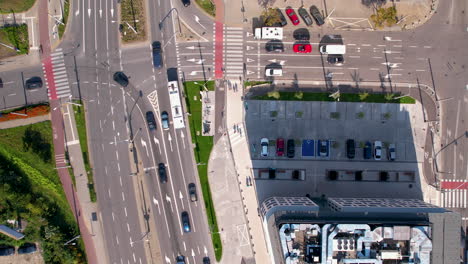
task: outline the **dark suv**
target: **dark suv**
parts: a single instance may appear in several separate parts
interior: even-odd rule
[[[310,12],[316,22],[317,25],[320,26],[324,24],[325,22],[323,17],[321,13],[318,8],[314,5],[313,4],[310,8]]]
[[[349,159],[354,159],[355,155],[355,141],[352,139],[348,139],[346,142],[346,154]]]
[[[266,43],[265,48],[267,51],[268,52],[284,52],[284,47],[283,43],[279,40],[270,40],[270,41]]]
[[[161,42],[157,41],[154,41],[152,44],[153,66],[154,65],[155,68],[161,68],[162,66],[162,61],[161,46]]]
[[[160,180],[162,183],[166,183],[167,181],[167,175],[165,165],[164,163],[159,163],[158,168],[158,172]]]
[[[287,157],[290,158],[294,158],[295,154],[295,143],[294,139],[289,139],[287,142]]]
[[[151,130],[155,130],[156,128],[156,123],[154,115],[152,111],[148,111],[147,113],[146,111],[146,118],[148,125],[149,129]]]
[[[129,83],[129,79],[128,78],[124,73],[119,71],[120,72],[115,72],[113,76],[114,81],[121,85],[121,86],[126,87],[127,87]]]
[[[26,89],[32,90],[41,88],[43,85],[42,79],[40,77],[34,76],[36,77],[32,77],[26,81]]]
[[[281,26],[282,27],[287,25],[287,21],[284,15],[280,9],[278,8],[276,8],[276,10],[279,16],[281,21],[278,26]]]

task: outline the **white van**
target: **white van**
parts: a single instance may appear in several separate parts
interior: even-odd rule
[[[344,55],[346,52],[346,46],[344,45],[337,45],[333,44],[331,45],[324,45],[320,46],[320,52],[323,54],[342,55]]]
[[[265,72],[265,75],[268,76],[282,76],[283,74],[282,69],[272,68],[267,68]]]

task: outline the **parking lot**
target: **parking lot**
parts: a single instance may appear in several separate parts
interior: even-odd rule
[[[422,115],[420,105],[324,102],[274,101],[252,101],[247,101],[246,120],[246,132],[250,147],[256,186],[260,201],[265,197],[277,195],[307,195],[316,196],[327,195],[347,197],[355,197],[362,188],[366,189],[366,197],[382,197],[387,195],[394,198],[397,194],[401,197],[420,198],[418,160],[422,160],[424,153],[423,147],[425,140],[424,125],[420,127],[415,126]],[[374,153],[374,141],[382,141],[381,160],[375,160],[374,154],[368,160],[364,158],[363,147],[367,141],[371,144]],[[346,154],[346,139],[355,139],[355,158],[349,159]],[[286,142],[291,139],[295,141],[294,158],[287,158]],[[284,156],[278,156],[276,149],[277,138],[283,138],[285,143]],[[395,144],[395,161],[388,160],[387,153],[389,144]],[[268,138],[268,156],[262,156],[261,138]],[[324,142],[326,150],[318,148],[319,142]],[[335,171],[336,175],[330,181],[330,171]],[[407,188],[414,188],[415,192],[407,192]]]

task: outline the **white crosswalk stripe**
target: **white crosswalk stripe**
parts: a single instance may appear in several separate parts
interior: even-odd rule
[[[69,85],[69,81],[65,67],[64,56],[62,49],[57,49],[56,52],[52,53],[51,56],[52,67],[53,77],[56,89],[57,97],[62,98],[68,98],[71,94],[71,90]],[[46,85],[49,86],[50,80],[46,79]],[[50,98],[50,89],[48,89],[48,95]],[[43,70],[46,68],[43,64]],[[44,75],[46,75],[45,72],[44,70]]]
[[[231,143],[231,147],[233,147],[238,144],[243,140],[245,139],[245,132],[244,127],[242,123],[241,123],[237,125],[235,129],[234,127],[229,128],[228,134],[229,132],[229,138]]]
[[[224,34],[224,61],[225,75],[228,77],[234,77],[241,76],[243,72],[243,59],[244,55],[243,46],[243,40],[244,34],[242,28],[232,27],[225,27]],[[239,132],[232,135],[235,137],[240,137]]]
[[[446,208],[467,208],[468,203],[467,198],[467,190],[465,189],[442,189],[441,194],[441,206],[445,207]]]

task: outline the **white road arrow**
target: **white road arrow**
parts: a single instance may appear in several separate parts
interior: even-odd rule
[[[115,1],[111,1],[111,7],[110,12],[111,10],[111,16],[113,17],[114,16],[114,12],[113,3]]]
[[[90,17],[91,11],[91,9],[88,9],[88,17]]]
[[[252,36],[253,36],[253,34],[249,32],[246,32],[247,37]]]
[[[280,65],[284,65],[286,61],[281,60],[280,63]]]
[[[169,139],[170,147],[171,151],[173,151],[172,144],[172,138],[170,134],[168,134],[168,141]]]
[[[183,132],[184,131],[181,131],[181,135],[180,135],[182,139],[183,148],[185,149],[185,139],[184,141],[185,136]]]
[[[168,258],[166,254],[165,257],[166,264],[171,264],[171,262],[169,258]]]
[[[160,215],[161,213],[159,203],[157,199],[153,196],[153,203],[158,207],[158,211]]]
[[[247,70],[247,75],[254,74],[256,72],[248,71]]]
[[[205,29],[207,28],[201,24],[200,21],[199,17],[195,15],[194,16],[195,20],[199,25]]]
[[[206,257],[208,254],[206,246],[204,246],[204,253]]]
[[[270,60],[267,61],[275,63],[277,62],[277,59],[274,59]]]
[[[201,73],[202,71],[192,71],[188,74],[191,76],[197,75],[199,72]]]
[[[183,196],[180,190],[179,192],[179,198],[181,201],[181,205],[182,203],[183,210],[186,210],[184,208],[184,204],[182,200],[183,200]]]
[[[192,263],[196,263],[195,258],[195,253],[192,247],[192,254],[193,260],[194,262]]]
[[[185,47],[188,49],[194,50],[195,48],[204,49],[205,47],[191,46]]]
[[[247,57],[247,62],[251,62],[255,61],[255,60],[248,58]]]
[[[171,199],[166,193],[166,201],[170,203],[171,207],[171,211],[173,212],[173,208],[171,200]]]
[[[159,140],[154,136],[153,138],[156,145],[158,146],[159,152],[161,155],[161,150],[159,142]]]
[[[143,138],[139,138],[141,139],[141,143],[142,145],[145,149],[148,157],[149,157],[149,154],[147,146],[146,141],[143,140]]]
[[[100,18],[102,18],[102,9],[99,10]]]

